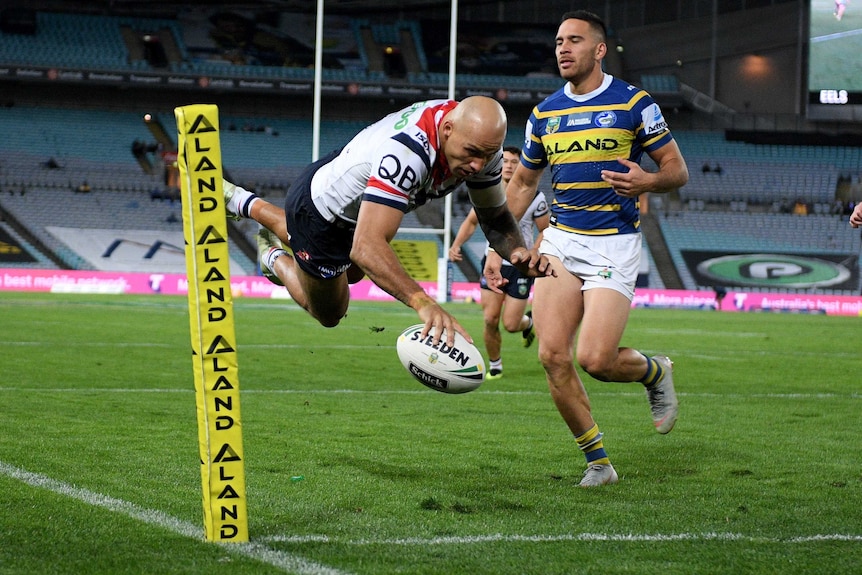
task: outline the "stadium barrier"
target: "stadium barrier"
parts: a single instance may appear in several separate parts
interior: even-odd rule
[[[143,295],[152,294],[184,296],[188,294],[188,280],[183,274],[165,274],[56,270],[20,268],[0,268],[0,291],[125,294]],[[822,311],[829,315],[862,316],[862,296],[802,294],[729,290],[721,305],[721,311],[737,312],[760,311],[787,311],[791,312]],[[695,309],[715,309],[715,295],[712,291],[698,290],[677,290],[638,288],[631,307]],[[232,276],[231,289],[233,297],[246,297],[290,300],[285,288],[273,284],[261,276]],[[366,279],[351,285],[351,299],[358,301],[396,301],[391,296]],[[481,290],[478,283],[454,282],[452,286],[452,302],[481,302]],[[418,282],[433,297],[437,297],[437,282]]]

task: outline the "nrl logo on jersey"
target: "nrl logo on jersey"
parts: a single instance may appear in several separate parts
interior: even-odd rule
[[[545,130],[547,134],[551,134],[556,133],[559,129],[561,122],[561,117],[552,117],[548,119]]]

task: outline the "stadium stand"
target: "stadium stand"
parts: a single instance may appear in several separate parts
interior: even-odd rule
[[[683,257],[683,251],[688,250],[739,252],[768,252],[790,254],[819,253],[841,255],[857,255],[862,253],[862,237],[857,233],[848,234],[848,225],[845,217],[826,214],[801,216],[790,214],[758,213],[741,213],[714,211],[681,211],[669,215],[659,214],[663,234],[671,250],[673,259],[687,289],[705,289],[711,287],[697,284]],[[859,295],[858,287],[849,293],[838,291],[837,295]]]
[[[681,250],[709,247],[732,250],[823,251],[830,253],[859,253],[859,234],[847,234],[845,217],[835,215],[845,204],[843,191],[862,174],[862,150],[852,146],[755,144],[727,140],[722,130],[673,130],[687,160],[691,176],[688,184],[663,204],[659,219],[664,237],[687,288],[697,288],[680,255]],[[77,205],[65,216],[77,218],[77,206],[103,221],[113,209],[122,221],[152,222],[153,226],[177,225],[166,221],[178,211],[165,187],[159,148],[151,151],[152,136],[137,113],[116,109],[90,109],[17,103],[0,108],[0,131],[15,137],[0,139],[0,207],[34,226],[33,236],[52,246],[67,267],[85,265],[37,232],[47,224],[26,206],[52,202]],[[259,23],[261,31],[281,36],[292,47],[291,58],[278,63],[258,48],[239,49],[210,42],[212,8],[204,8],[197,17],[157,18],[38,11],[33,34],[0,32],[0,65],[75,67],[90,70],[155,71],[225,76],[231,78],[313,80],[313,69],[307,65],[308,20],[290,19],[277,28]],[[449,74],[431,70],[429,58],[439,67],[443,52],[428,53],[428,46],[442,43],[440,36],[429,42],[427,20],[345,17],[338,21],[339,54],[326,60],[322,78],[328,82],[393,81],[408,86],[446,86]],[[226,113],[221,117],[223,158],[231,179],[277,202],[300,168],[311,159],[311,123],[307,114],[282,112],[276,117],[257,110],[251,115]],[[456,83],[485,90],[510,89],[556,90],[561,79],[534,63],[519,62],[518,72],[508,75],[504,66],[460,66]],[[321,127],[320,153],[339,147],[375,117],[355,118],[323,120]],[[474,31],[477,42],[489,40],[477,60],[488,64],[541,47],[546,39],[496,47],[492,28]],[[407,70],[403,78],[389,77],[384,67],[371,63],[383,46],[393,46],[403,51]],[[655,95],[680,94],[680,83],[673,74],[641,74],[640,85]],[[524,109],[515,109],[506,144],[521,145]],[[479,231],[464,247],[469,260],[478,268],[485,242]],[[148,53],[143,39],[150,34],[164,46],[163,61]],[[470,206],[456,200],[452,231],[457,229]],[[253,241],[254,226],[247,222],[236,226],[248,244]],[[144,142],[147,149],[141,162],[130,152],[133,142]],[[5,223],[4,229],[29,249],[40,250]],[[412,213],[405,220],[405,227],[431,227]],[[651,286],[662,285],[649,252]],[[250,270],[257,266],[251,257],[238,256]],[[37,265],[57,265],[43,253]],[[790,215],[800,204],[809,216]],[[800,238],[792,238],[781,229],[793,229]],[[74,193],[84,184],[90,193]],[[170,116],[170,107],[155,112]],[[417,53],[406,55],[412,42]],[[106,227],[100,220],[88,225]],[[540,188],[550,191],[547,179]]]
[[[35,34],[0,33],[0,64],[46,66],[108,71],[164,71],[241,79],[288,80],[313,81],[314,75],[311,46],[285,32],[261,27],[259,32],[267,35],[277,48],[244,44],[222,45],[212,42],[214,24],[208,19],[180,19],[115,16],[38,11]],[[430,72],[420,23],[415,20],[372,22],[364,18],[352,18],[350,26],[357,52],[326,57],[322,79],[332,82],[380,82],[404,78],[411,84],[441,86],[448,85],[448,73]],[[561,84],[555,74],[506,74],[498,72],[483,74],[458,72],[457,85],[491,89],[522,89],[555,90]],[[394,47],[407,69],[389,70],[384,61],[386,47]]]
[[[736,202],[780,208],[780,204],[800,200],[813,204],[831,204],[835,201],[839,178],[862,172],[862,154],[856,147],[799,145],[759,145],[727,141],[721,132],[676,131],[675,135],[689,165],[690,182],[679,191],[682,201],[700,200],[706,203],[725,204]]]

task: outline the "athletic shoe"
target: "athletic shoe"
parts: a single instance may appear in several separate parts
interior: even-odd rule
[[[606,464],[592,464],[584,471],[583,478],[579,484],[580,487],[596,487],[610,484],[614,484],[618,482],[618,474],[610,463]]]
[[[223,194],[225,202],[225,209],[227,218],[237,221],[241,220],[243,218],[232,210],[230,204],[236,191],[236,186],[227,180],[223,180]]]
[[[487,380],[497,380],[502,378],[503,374],[502,369],[491,368],[484,378]]]
[[[261,270],[263,274],[268,280],[277,285],[283,286],[284,284],[272,270],[266,264],[266,257],[271,251],[276,249],[286,251],[280,239],[270,230],[262,227],[258,232],[256,237],[258,249],[258,257]]]
[[[673,384],[673,363],[667,356],[654,356],[652,359],[659,363],[664,371],[662,379],[653,385],[646,388],[646,392],[650,407],[653,421],[657,431],[662,434],[667,434],[672,430],[678,415],[678,403]]]
[[[527,311],[526,315],[531,318],[531,322],[530,326],[526,329],[522,331],[523,345],[525,348],[529,348],[535,340],[535,333],[534,326],[532,320],[532,311]]]

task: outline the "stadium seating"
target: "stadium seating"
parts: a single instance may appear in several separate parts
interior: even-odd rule
[[[164,71],[236,78],[312,81],[314,77],[314,68],[296,65],[290,66],[261,65],[252,57],[246,57],[243,64],[216,52],[207,57],[193,54],[186,42],[185,38],[205,38],[209,36],[207,29],[187,29],[209,25],[200,21],[180,21],[175,19],[64,13],[38,11],[37,16],[37,34],[27,35],[0,32],[0,65],[23,65],[119,71],[153,71],[155,66],[136,50],[130,50],[129,37],[124,38],[124,31],[131,31],[132,36],[166,34],[177,53],[166,61]],[[448,86],[448,73],[428,73],[428,60],[423,48],[421,27],[416,20],[374,21],[358,17],[351,22],[357,46],[357,60],[342,68],[327,66],[321,72],[323,80],[331,82],[386,82],[391,80],[384,71],[370,69],[360,33],[362,26],[369,27],[376,43],[400,45],[402,32],[410,34],[416,41],[416,57],[420,70],[410,70],[406,80],[414,85]],[[556,75],[515,75],[458,73],[457,85],[491,89],[535,89],[551,91],[560,88],[561,82]]]
[[[707,203],[728,204],[741,201],[750,204],[770,206],[777,202],[793,202],[800,200],[813,204],[832,204],[835,200],[839,178],[849,174],[862,172],[862,152],[855,147],[802,145],[798,146],[760,145],[727,141],[721,132],[676,131],[674,134],[689,166],[690,180],[680,191],[682,201],[699,200]],[[715,170],[720,165],[720,172]]]
[[[826,214],[801,216],[792,214],[724,212],[716,211],[680,211],[667,215],[658,213],[661,228],[675,264],[686,289],[702,289],[710,287],[697,285],[685,262],[682,254],[683,250],[696,250],[738,252],[768,251],[778,253],[790,253],[859,254],[862,250],[862,237],[848,228],[846,217]]]

